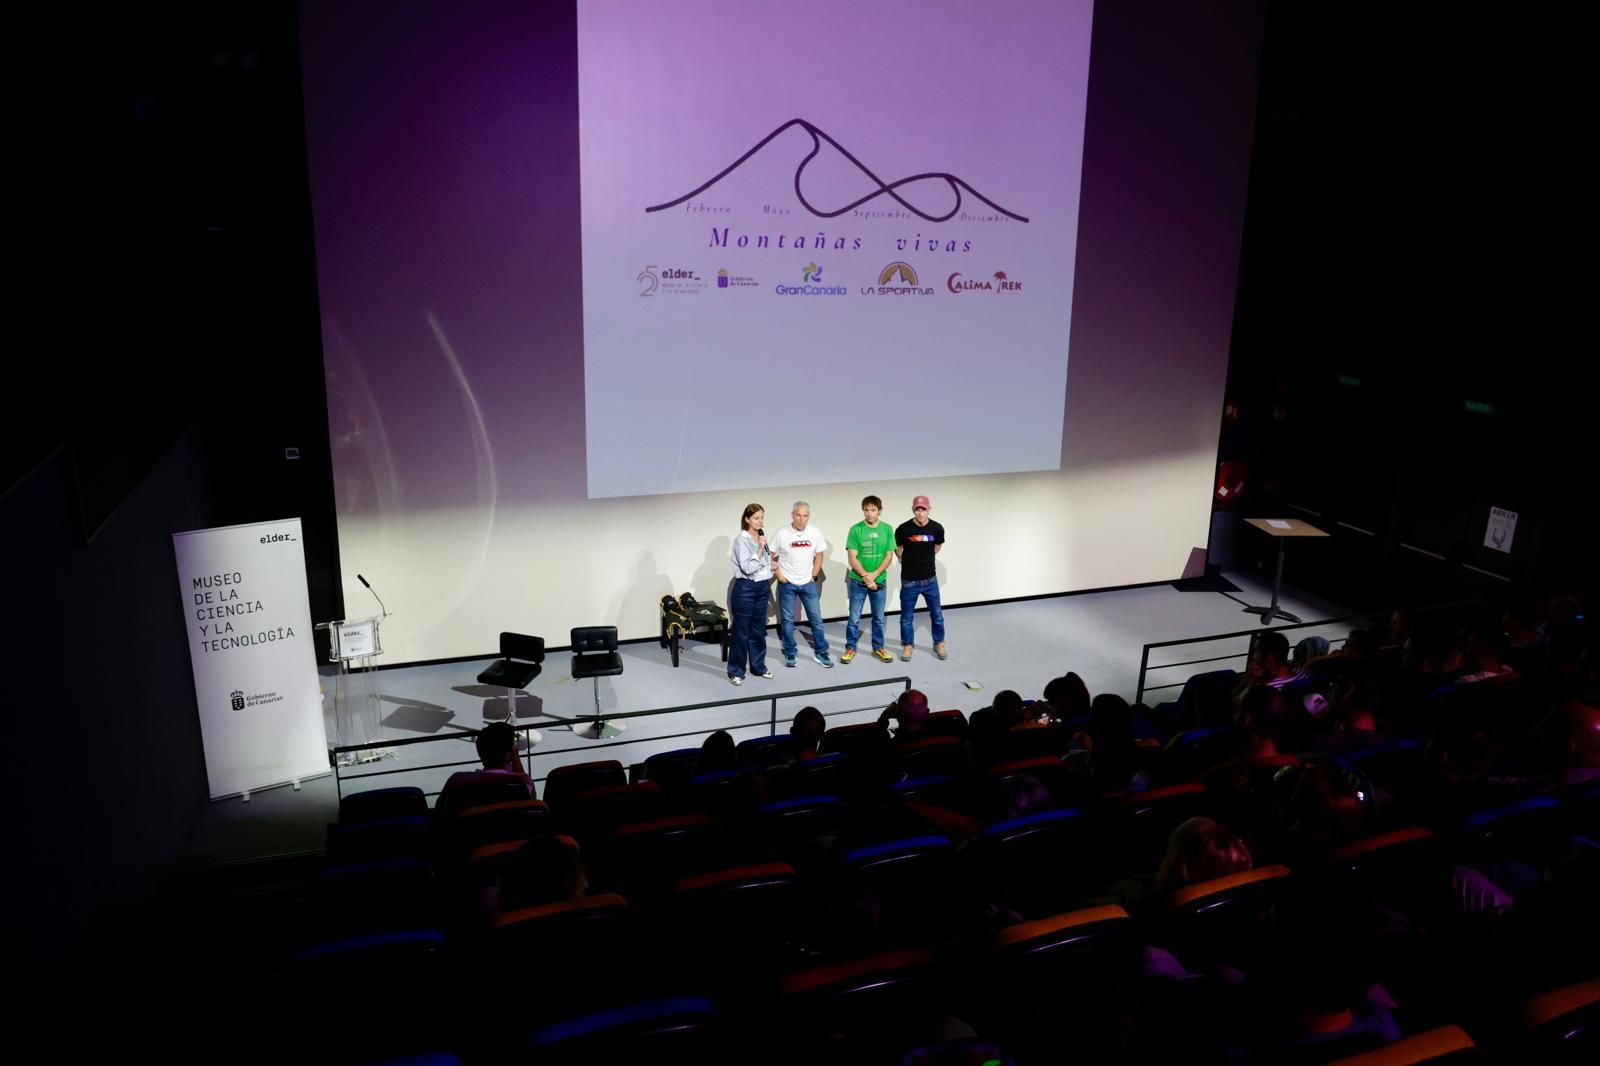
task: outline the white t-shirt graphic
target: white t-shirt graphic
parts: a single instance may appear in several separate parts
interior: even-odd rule
[[[779,567],[788,581],[796,586],[811,583],[815,556],[826,552],[827,546],[821,530],[815,525],[809,523],[804,531],[795,530],[792,525],[785,526],[776,533],[772,542],[777,552]]]

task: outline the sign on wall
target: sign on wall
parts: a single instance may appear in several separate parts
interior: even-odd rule
[[[300,522],[298,518],[173,534],[211,799],[217,799],[329,772],[327,746],[315,656]]]

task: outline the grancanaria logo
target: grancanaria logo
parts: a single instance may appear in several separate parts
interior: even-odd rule
[[[880,273],[877,284],[881,286],[889,285],[892,278],[898,273],[904,285],[916,286],[918,282],[916,271],[908,264],[902,261],[898,261],[889,264]]]
[[[811,261],[802,269],[804,284],[797,286],[776,285],[775,291],[778,295],[843,296],[849,293],[844,285],[823,285],[823,268]]]

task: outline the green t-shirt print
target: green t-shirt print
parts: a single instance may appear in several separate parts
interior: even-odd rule
[[[888,524],[880,520],[875,526],[870,526],[864,521],[856,523],[848,532],[846,547],[847,551],[854,550],[863,569],[869,573],[877,569],[894,547],[894,534]],[[852,569],[848,575],[851,581],[862,582],[861,576]],[[877,581],[881,585],[887,573],[879,575]]]

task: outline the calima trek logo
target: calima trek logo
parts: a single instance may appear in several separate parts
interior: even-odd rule
[[[996,271],[991,279],[969,278],[958,272],[950,274],[946,281],[949,292],[958,294],[980,292],[1000,293],[1005,292],[1021,292],[1022,282],[1011,280],[1005,271]]]
[[[861,295],[894,296],[916,295],[921,296],[933,296],[935,291],[931,286],[921,286],[915,269],[903,261],[897,261],[889,264],[880,271],[876,286],[862,286]]]
[[[789,296],[847,296],[847,287],[840,285],[827,286],[823,284],[823,268],[811,261],[802,270],[802,285],[795,286],[779,284],[775,286],[775,291],[778,295]]]

